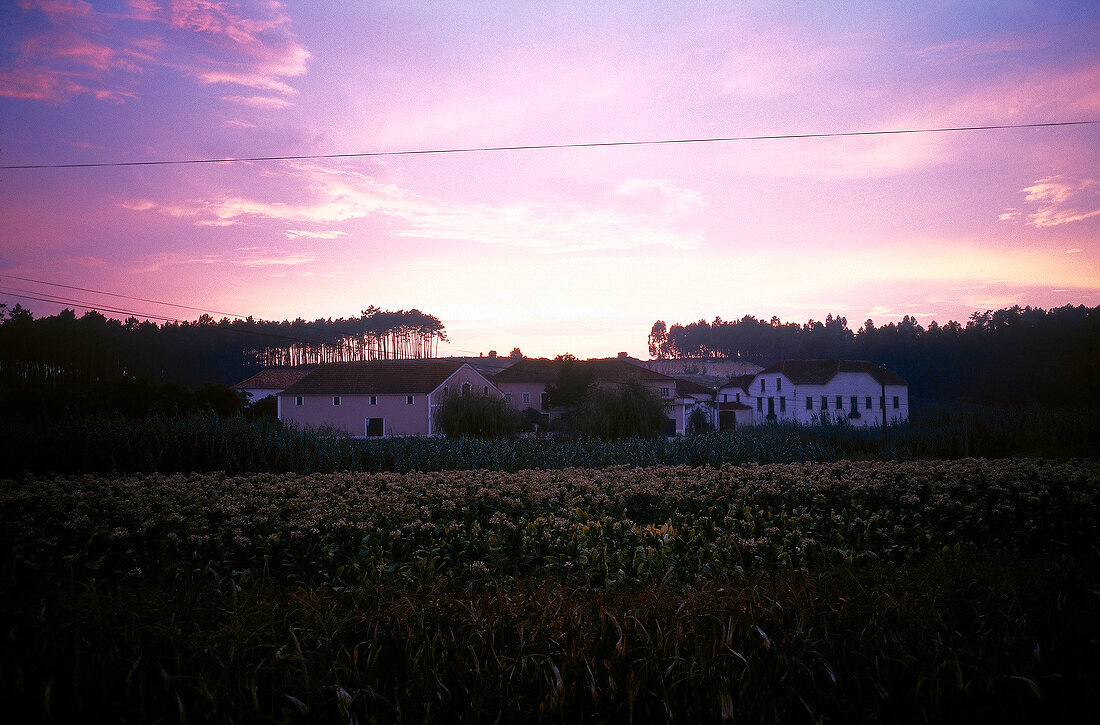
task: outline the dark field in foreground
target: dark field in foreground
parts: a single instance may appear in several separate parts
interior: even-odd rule
[[[1091,694],[1100,683],[1100,462],[966,461],[953,462],[800,464],[714,468],[662,467],[493,473],[375,474],[26,478],[2,482],[0,504],[4,615],[0,678],[6,702],[30,720],[114,719],[133,722],[396,721],[522,721],[961,722],[1092,722],[1099,713]]]

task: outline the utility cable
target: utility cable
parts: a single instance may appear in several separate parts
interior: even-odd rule
[[[109,292],[88,288],[67,285],[7,274],[2,274],[0,280],[7,278],[79,291],[115,297],[184,309],[211,314],[244,319],[248,315],[210,310],[179,304]]]
[[[38,164],[0,165],[0,169],[13,170],[189,165],[252,162],[320,160],[494,152],[666,145],[829,138],[980,131],[1078,126],[1100,124],[1100,120],[1069,121],[923,128],[780,134],[623,141],[545,144],[532,144],[361,152],[347,153],[287,155],[190,159],[171,159],[136,161]]]

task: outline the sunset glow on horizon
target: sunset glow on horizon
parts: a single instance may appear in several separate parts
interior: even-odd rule
[[[869,317],[881,326],[910,314],[921,323],[967,320],[973,312],[1012,306],[1100,305],[1100,124],[917,133],[582,147],[577,144],[796,135],[1100,121],[1100,4],[1094,2],[849,4],[748,2],[504,3],[277,2],[16,0],[0,12],[0,166],[106,164],[92,167],[0,169],[0,301],[45,316],[82,303],[171,318],[196,319],[201,309],[271,320],[353,317],[368,307],[421,310],[442,320],[449,338],[440,355],[467,355],[520,348],[529,356],[609,357],[621,351],[645,359],[651,324],[753,316],[799,323],[838,314],[855,330]],[[568,147],[325,159],[317,156],[538,145]],[[290,156],[296,159],[127,166],[109,164]]]

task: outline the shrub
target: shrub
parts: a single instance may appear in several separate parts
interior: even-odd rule
[[[524,424],[523,415],[509,406],[503,398],[479,393],[464,392],[459,394],[447,394],[437,414],[437,422],[440,430],[449,438],[467,437],[482,438],[498,438],[511,436],[518,432]]]
[[[617,439],[634,437],[647,438],[656,438],[664,432],[667,420],[664,402],[639,380],[633,377],[617,387],[591,386],[577,412],[576,425],[580,434],[605,439]]]

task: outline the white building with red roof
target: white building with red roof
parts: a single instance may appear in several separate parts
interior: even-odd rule
[[[453,359],[414,359],[322,364],[278,394],[278,418],[284,422],[303,428],[331,428],[353,437],[432,435],[440,433],[434,419],[447,393],[469,392],[500,396],[501,392],[494,383],[467,363]]]
[[[902,377],[882,366],[869,361],[833,360],[784,360],[749,376],[740,376],[718,390],[719,415],[724,404],[748,407],[752,414],[752,422],[789,421],[810,424],[843,419],[856,426],[881,426],[885,417],[887,423],[905,422],[909,417],[908,385]]]

